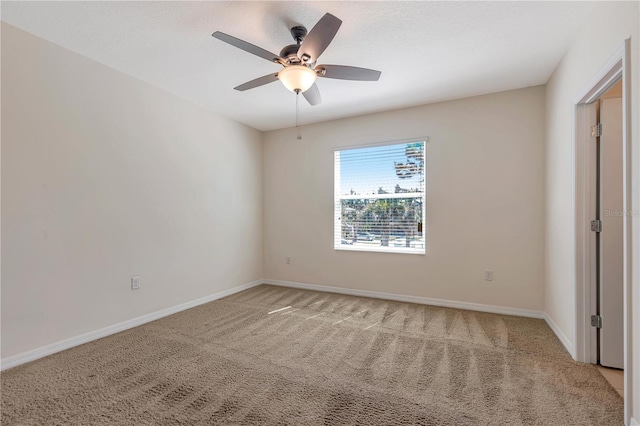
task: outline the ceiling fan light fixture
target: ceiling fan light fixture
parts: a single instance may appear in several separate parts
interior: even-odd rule
[[[304,92],[310,88],[315,82],[317,78],[316,72],[307,66],[299,65],[292,65],[285,68],[278,73],[278,78],[289,91],[296,92]]]

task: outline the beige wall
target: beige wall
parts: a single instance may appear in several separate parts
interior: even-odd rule
[[[366,290],[537,310],[542,310],[544,303],[543,249],[544,211],[544,87],[534,87],[483,96],[345,119],[303,127],[303,141],[296,140],[294,128],[269,132],[264,137],[264,182],[265,278]],[[333,148],[385,141],[402,140],[421,136],[430,137],[426,150],[427,216],[427,255],[414,255],[333,251]],[[494,269],[494,282],[484,281],[483,273],[486,268]],[[292,257],[290,266],[285,261],[286,257]]]
[[[175,96],[3,23],[2,35],[2,358],[7,357],[262,278],[262,197],[261,192],[262,158],[261,133],[198,107]],[[131,275],[141,275],[143,289],[130,291]]]
[[[626,38],[632,38],[631,74],[632,78],[632,182],[633,202],[632,208],[636,212],[640,211],[640,145],[637,138],[640,133],[638,118],[639,104],[639,14],[638,2],[600,2],[595,6],[591,16],[548,82],[546,89],[546,271],[545,310],[568,338],[574,340],[575,326],[573,305],[575,280],[574,237],[574,142],[572,138],[572,101],[591,80],[597,71],[615,54]],[[637,213],[633,218],[633,251],[631,255],[633,262],[633,306],[632,310],[634,331],[633,360],[627,373],[634,378],[633,394],[629,394],[634,418],[640,421],[640,336],[640,270],[639,219]]]

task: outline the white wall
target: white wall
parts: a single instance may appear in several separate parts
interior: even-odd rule
[[[296,140],[294,128],[265,133],[264,180],[265,278],[383,292],[536,310],[542,310],[544,303],[543,249],[544,245],[544,87],[536,87],[328,122],[303,127],[303,141]],[[401,140],[429,135],[426,151],[427,215],[427,255],[411,255],[333,251],[333,148],[385,141]],[[494,282],[484,282],[483,273],[487,267],[495,271]],[[289,266],[284,260],[289,256],[293,259]]]
[[[574,236],[574,142],[572,138],[572,101],[590,81],[598,70],[615,54],[626,38],[632,37],[632,155],[633,167],[632,176],[633,208],[635,212],[640,212],[640,145],[637,138],[640,133],[638,118],[639,104],[639,13],[638,2],[598,2],[584,28],[551,77],[546,87],[546,263],[545,310],[568,338],[573,340],[575,329],[573,304],[575,279]],[[633,301],[634,305],[632,311],[634,332],[633,363],[626,373],[634,377],[634,385],[627,401],[631,401],[632,415],[640,421],[640,337],[640,270],[639,219],[637,213],[633,218]]]
[[[219,116],[175,96],[3,23],[2,33],[2,358],[7,357],[262,278],[262,159],[261,132]],[[143,289],[130,291],[131,275],[141,275]]]

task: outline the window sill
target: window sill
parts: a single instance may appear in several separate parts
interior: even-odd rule
[[[426,249],[409,249],[397,247],[398,248],[380,247],[382,246],[374,247],[360,247],[346,246],[343,245],[339,246],[334,246],[334,251],[350,251],[359,252],[382,253],[401,254],[422,255],[426,255]]]

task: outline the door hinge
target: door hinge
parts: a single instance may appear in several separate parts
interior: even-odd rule
[[[598,137],[602,136],[602,123],[598,123],[598,124],[592,126],[591,129],[591,136],[594,137]]]
[[[602,221],[598,219],[591,221],[591,230],[595,232],[602,232]]]
[[[602,327],[602,317],[599,315],[592,315],[591,318],[591,326],[601,329]]]

